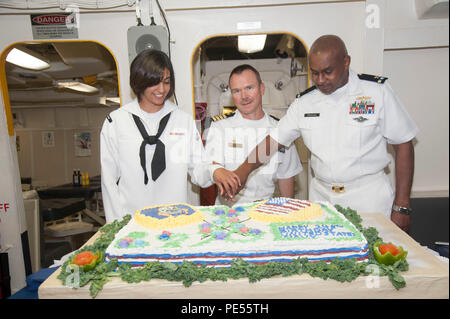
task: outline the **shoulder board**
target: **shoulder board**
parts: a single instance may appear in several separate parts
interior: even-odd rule
[[[272,115],[269,116],[277,121],[279,121],[279,118],[276,117]]]
[[[316,88],[316,86],[314,85],[298,94],[297,95],[296,97],[298,98],[306,94],[315,90]]]
[[[106,117],[109,122],[111,123],[113,121],[111,117],[109,116],[111,115],[107,115]]]
[[[360,74],[362,73],[358,74],[359,79],[364,80],[370,81],[382,84],[389,78],[386,77],[378,76],[367,74]]]
[[[223,114],[215,116],[212,117],[212,121],[216,122],[216,121],[224,119],[231,117],[235,115],[235,112],[230,112],[232,113]]]

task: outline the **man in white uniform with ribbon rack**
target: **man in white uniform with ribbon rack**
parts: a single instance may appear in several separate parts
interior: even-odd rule
[[[235,172],[240,178],[241,184],[245,184],[248,174],[268,160],[277,148],[289,145],[301,135],[305,144],[311,152],[311,166],[314,176],[310,184],[309,200],[322,200],[354,209],[360,213],[382,212],[404,231],[409,231],[410,221],[410,196],[414,167],[414,151],[412,140],[419,130],[388,83],[386,78],[363,74],[357,74],[350,69],[350,59],[343,41],[335,35],[326,35],[319,38],[313,43],[308,57],[312,79],[315,85],[305,91],[292,103],[284,117],[279,121],[278,129],[257,146],[246,161]],[[388,142],[395,149],[395,181],[396,187],[394,191],[384,169],[391,162],[387,147]]]

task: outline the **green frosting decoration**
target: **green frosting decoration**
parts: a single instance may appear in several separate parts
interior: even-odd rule
[[[169,247],[178,248],[182,247],[182,242],[188,239],[189,237],[188,235],[183,233],[178,233],[180,234],[173,234],[165,241],[166,243],[161,247]],[[156,239],[159,240],[159,236],[157,236]]]
[[[199,208],[199,211],[213,213],[216,211],[224,210],[223,214],[216,215],[214,220],[208,222],[200,223],[199,228],[199,232],[202,237],[201,241],[191,246],[194,247],[202,246],[216,240],[222,240],[226,242],[238,243],[248,243],[263,238],[265,233],[261,231],[250,228],[245,225],[246,220],[241,220],[241,212],[237,211],[233,212],[231,217],[229,211],[235,207],[231,208],[227,206],[216,206],[212,207]],[[246,210],[260,203],[252,203],[245,205],[237,205]],[[208,232],[202,232],[203,228],[208,228]],[[207,227],[203,227],[201,226],[206,223],[210,225]]]

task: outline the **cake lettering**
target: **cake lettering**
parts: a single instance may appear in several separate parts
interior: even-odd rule
[[[295,225],[279,226],[278,230],[282,237],[288,239],[299,239],[308,238],[312,239],[321,238],[327,239],[342,238],[350,238],[355,236],[355,234],[346,230],[343,226],[330,224],[320,224],[316,225]]]

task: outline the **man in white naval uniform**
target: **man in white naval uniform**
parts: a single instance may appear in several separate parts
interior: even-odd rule
[[[231,171],[236,169],[242,164],[254,147],[270,133],[270,129],[276,127],[278,120],[266,113],[262,107],[262,98],[265,88],[258,71],[249,65],[245,64],[234,68],[229,77],[229,86],[235,104],[237,108],[236,112],[229,115],[213,118],[213,122],[208,131],[206,143],[206,153],[217,163],[222,164],[224,168]],[[276,181],[278,184],[281,196],[293,198],[294,194],[294,186],[295,176],[301,172],[302,168],[295,145],[276,153],[268,162],[251,173],[244,188],[236,195],[233,201],[227,200],[222,196],[217,196],[216,204],[232,205],[238,203],[246,203],[271,197],[274,193]]]
[[[414,166],[414,152],[412,140],[417,135],[418,129],[385,78],[366,75],[359,75],[350,70],[350,58],[341,39],[333,35],[325,35],[314,41],[309,54],[309,65],[315,86],[303,92],[302,96],[294,101],[283,118],[279,121],[278,130],[255,149],[256,154],[263,154],[257,151],[259,147],[278,147],[289,144],[300,135],[311,152],[311,167],[315,176],[310,184],[309,199],[314,200],[324,200],[346,207],[351,207],[360,213],[379,212],[384,214],[405,231],[409,231],[410,221],[410,195]],[[394,191],[383,169],[391,162],[387,150],[387,143],[391,144],[395,151],[395,165],[396,187]],[[243,184],[250,171],[268,159],[260,155],[255,164],[248,161],[235,171]]]
[[[110,222],[121,218],[127,214],[133,214],[138,209],[159,204],[180,203],[187,202],[187,174],[191,175],[191,181],[204,188],[212,184],[213,175],[217,167],[206,156],[199,133],[192,118],[167,99],[173,95],[175,82],[172,65],[166,54],[156,50],[146,50],[139,54],[131,64],[130,77],[130,84],[137,98],[131,102],[110,113],[103,125],[100,138],[102,191],[106,221]],[[237,182],[234,186],[224,183],[233,190],[237,186]]]

